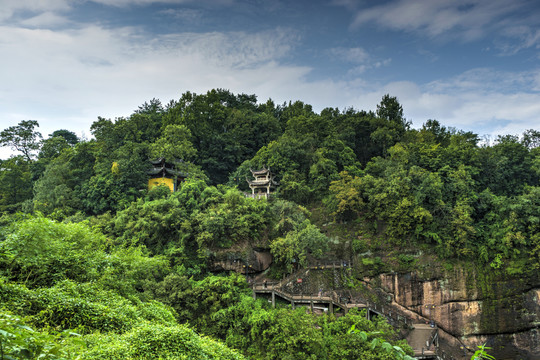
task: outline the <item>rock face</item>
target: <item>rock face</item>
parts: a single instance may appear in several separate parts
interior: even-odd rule
[[[450,272],[446,272],[430,279],[424,278],[417,273],[395,274],[383,274],[376,278],[369,279],[370,287],[379,287],[389,298],[393,298],[392,302],[436,323],[448,336],[446,340],[451,347],[463,347],[475,350],[477,345],[485,343],[493,349],[489,352],[498,359],[540,359],[540,282],[537,273],[526,279],[506,277],[485,271],[481,272],[477,269],[457,269]],[[466,350],[462,349],[464,355]]]
[[[273,259],[271,254],[268,250],[262,249],[249,249],[248,253],[232,252],[223,252],[210,261],[209,266],[212,271],[235,271],[239,273],[246,274],[261,272],[268,269]]]

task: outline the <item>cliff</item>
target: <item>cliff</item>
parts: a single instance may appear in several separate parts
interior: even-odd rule
[[[417,272],[383,274],[373,277],[363,279],[371,290],[378,290],[379,298],[397,308],[403,308],[424,319],[433,320],[442,331],[440,336],[445,346],[453,352],[458,359],[461,352],[464,359],[467,353],[464,347],[474,351],[477,345],[485,343],[493,349],[489,352],[498,359],[540,359],[540,280],[536,272],[526,277],[511,277],[485,269],[456,267],[454,270],[442,272],[430,278]]]

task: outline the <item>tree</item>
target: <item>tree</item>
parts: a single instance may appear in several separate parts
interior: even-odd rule
[[[114,151],[102,159],[97,160],[94,168],[95,174],[80,187],[79,195],[82,201],[83,206],[88,213],[99,214],[110,210],[115,211],[121,210],[143,195],[146,190],[148,181],[147,170],[149,166],[148,162],[147,145],[143,143],[126,142],[123,146],[119,147]],[[118,167],[112,165],[116,162]]]
[[[43,141],[43,145],[40,150],[38,157],[39,160],[43,160],[47,163],[58,156],[59,156],[62,151],[70,147],[70,143],[62,136],[58,135],[58,136],[51,137]]]
[[[34,129],[40,126],[36,120],[23,120],[16,126],[12,126],[3,130],[0,134],[0,146],[10,146],[14,150],[22,152],[28,162],[32,160],[32,152],[38,150],[40,146],[40,140],[43,136]]]
[[[56,212],[54,218],[70,215],[81,208],[80,201],[74,192],[73,185],[79,179],[74,179],[72,159],[75,155],[75,150],[70,149],[64,153],[51,161],[46,166],[41,176],[34,184],[34,199],[33,197],[34,210],[39,211],[48,216]],[[55,139],[61,139],[65,141],[63,138],[57,137]],[[42,160],[36,162],[39,164]]]
[[[522,140],[522,144],[527,147],[527,148],[532,149],[540,147],[540,131],[532,129],[529,129],[524,132]]]
[[[332,181],[330,187],[331,196],[327,199],[327,203],[333,212],[332,215],[341,219],[349,220],[359,216],[365,208],[365,203],[360,192],[361,184],[361,178],[352,176],[346,171],[340,172],[340,179]]]
[[[382,152],[384,156],[388,149],[402,139],[407,130],[409,130],[410,124],[403,116],[403,110],[396,97],[392,97],[386,93],[377,107],[377,118],[375,121],[378,128],[372,132],[371,139],[376,145],[382,148]]]
[[[52,134],[48,134],[50,138],[58,137],[59,136],[65,139],[68,144],[72,146],[76,145],[79,141],[79,139],[74,132],[68,130],[62,129],[54,131]]]
[[[381,103],[377,105],[377,109],[376,113],[378,117],[389,122],[397,125],[400,129],[400,135],[402,135],[405,131],[409,129],[410,124],[403,116],[403,109],[401,105],[398,101],[396,97],[393,97],[388,94],[383,96]]]
[[[299,224],[297,228],[293,231],[288,232],[286,236],[275,239],[270,245],[271,251],[276,261],[286,266],[287,269],[290,273],[293,269],[293,264],[297,263],[302,266],[307,265],[307,257],[310,252],[314,257],[319,258],[328,250],[329,239],[315,226],[311,224],[309,220],[305,220],[302,224]]]
[[[60,136],[56,136],[47,139],[42,142],[41,148],[38,154],[38,160],[32,164],[32,170],[33,180],[38,180],[42,175],[49,164],[62,153],[62,151],[71,147],[64,137]]]
[[[21,204],[32,197],[32,185],[30,168],[28,162],[21,156],[16,156],[6,160],[0,161],[0,211],[4,211],[13,212],[21,210]]]
[[[151,147],[150,151],[153,158],[163,158],[167,161],[181,160],[188,161],[192,160],[195,156],[197,152],[190,140],[191,138],[191,132],[185,125],[168,125],[163,132],[163,136],[158,139]]]

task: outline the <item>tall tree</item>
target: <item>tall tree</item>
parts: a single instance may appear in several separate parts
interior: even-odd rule
[[[403,139],[403,136],[410,127],[410,123],[403,116],[403,110],[396,97],[392,97],[386,93],[377,107],[377,120],[376,118],[377,129],[371,133],[371,140],[378,146],[382,148],[383,155],[386,155],[386,151],[392,146]]]
[[[38,150],[40,146],[40,140],[43,136],[35,129],[40,126],[36,120],[23,120],[16,126],[12,126],[5,129],[0,133],[0,146],[10,146],[14,150],[22,152],[27,161],[31,161],[32,157],[32,152]]]
[[[384,120],[388,121],[397,125],[401,125],[403,131],[408,129],[410,125],[403,116],[403,109],[397,98],[387,94],[382,97],[381,103],[377,105],[377,109],[376,113],[378,117]]]
[[[62,129],[54,131],[52,134],[48,134],[50,138],[59,137],[57,136],[64,138],[68,144],[72,146],[76,145],[79,141],[79,139],[75,133],[71,131],[63,129]]]
[[[16,156],[8,159],[0,161],[0,211],[14,212],[20,210],[22,202],[32,197],[32,184],[29,163],[21,156]]]

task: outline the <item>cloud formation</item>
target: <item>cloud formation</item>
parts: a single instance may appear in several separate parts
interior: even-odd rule
[[[38,1],[32,0],[3,0],[0,9],[0,23],[4,21],[17,16],[18,14],[23,13],[27,16],[33,16],[47,12],[52,13],[59,11],[66,11],[71,8],[70,3],[73,1],[67,0],[42,0]]]
[[[403,57],[397,54],[391,58],[355,38],[359,29],[340,36],[328,46],[309,50],[306,54],[318,53],[333,59],[342,76],[324,76],[324,67],[297,54],[306,49],[309,33],[305,28],[282,25],[262,26],[255,30],[223,30],[216,26],[213,30],[194,32],[164,31],[156,33],[141,25],[116,24],[109,22],[76,22],[73,14],[79,1],[63,0],[6,0],[0,10],[0,51],[3,69],[0,73],[0,121],[3,129],[26,119],[38,119],[43,135],[61,128],[88,133],[91,124],[99,116],[110,118],[129,115],[142,103],[156,97],[165,103],[187,91],[203,93],[213,88],[225,88],[237,93],[256,94],[262,102],[271,97],[276,103],[298,100],[311,104],[316,111],[331,107],[374,110],[384,94],[396,95],[404,107],[405,115],[417,127],[432,117],[449,126],[493,135],[505,133],[517,134],[539,124],[540,104],[540,68],[499,70],[494,67],[464,68],[451,74],[416,80],[411,77],[387,75],[380,78],[369,77],[378,68],[390,73],[394,67],[399,68]],[[414,33],[421,39],[456,32],[464,36],[483,36],[493,23],[504,22],[503,16],[519,9],[523,2],[488,2],[477,0],[437,0],[428,2],[415,0],[400,0],[361,10],[355,18],[356,26],[375,23],[383,27]],[[521,39],[505,50],[508,57],[524,48],[538,48],[539,36],[532,19],[528,24],[504,23],[505,39]],[[155,15],[196,21],[206,15],[203,8],[171,6],[185,1],[160,1],[167,6],[157,8]],[[153,1],[93,0],[111,6],[144,5]],[[333,4],[358,10],[358,1],[336,0]],[[208,0],[206,4],[232,5],[232,0]],[[315,71],[323,74],[314,81],[311,76]],[[433,53],[430,62],[438,61],[440,55]]]
[[[476,39],[483,36],[506,16],[523,8],[525,4],[521,1],[491,0],[432,0],[428,1],[420,0],[398,0],[367,8],[360,9],[354,19],[352,26],[356,27],[368,23],[374,23],[383,28],[421,33],[431,37],[439,36],[443,34],[452,34],[466,40]]]

